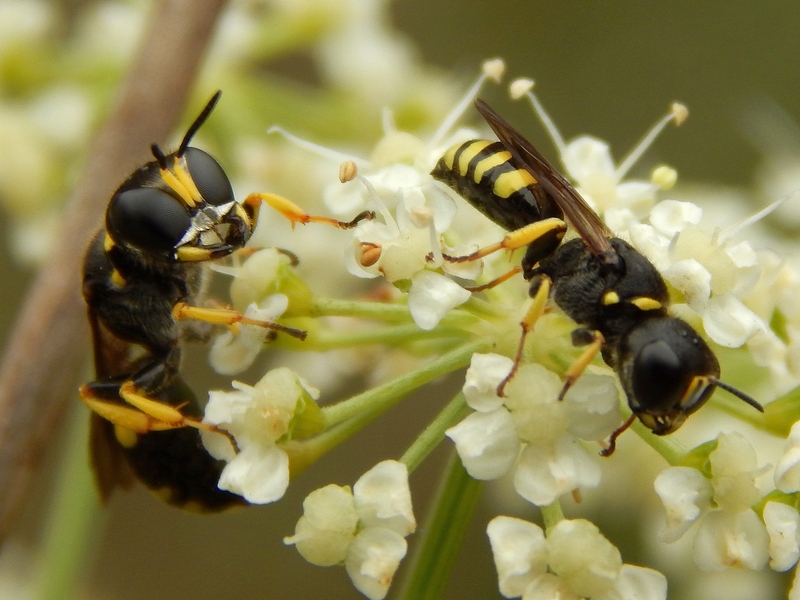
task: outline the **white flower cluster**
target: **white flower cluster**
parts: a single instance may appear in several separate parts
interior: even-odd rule
[[[289,458],[286,452],[276,444],[291,432],[297,414],[316,408],[315,400],[320,394],[289,369],[281,367],[270,371],[253,387],[234,380],[232,392],[211,391],[205,411],[204,422],[219,426],[235,438],[238,450],[232,446],[228,437],[218,433],[202,432],[204,445],[211,455],[228,463],[223,470],[218,487],[240,495],[253,504],[273,503],[283,497],[289,482]]]
[[[407,551],[406,536],[416,531],[416,523],[413,513],[406,465],[399,462],[388,460],[379,463],[359,478],[352,489],[331,484],[311,493],[303,503],[304,513],[297,523],[295,534],[284,539],[285,544],[293,544],[304,558],[313,564],[323,566],[344,565],[355,587],[371,600],[380,600],[386,596],[396,570]]]
[[[472,477],[483,480],[497,479],[514,468],[514,487],[522,497],[538,506],[550,505],[562,495],[586,487],[596,487],[600,481],[598,458],[585,449],[580,440],[602,441],[620,425],[619,395],[614,377],[610,375],[585,373],[561,400],[557,400],[563,384],[557,375],[537,364],[523,365],[505,388],[506,398],[497,396],[497,388],[510,371],[514,362],[506,357],[493,354],[475,354],[467,374],[463,390],[467,404],[476,411],[445,433],[453,440],[465,468]]]
[[[800,556],[800,514],[795,506],[775,501],[766,502],[761,519],[752,508],[763,495],[756,483],[769,467],[757,467],[755,452],[750,444],[740,433],[719,435],[716,448],[709,455],[710,479],[696,469],[688,467],[671,467],[656,477],[655,488],[666,509],[666,525],[659,536],[663,542],[674,542],[694,528],[694,561],[704,571],[718,571],[728,567],[743,567],[756,570],[769,566],[776,571],[786,571],[795,566]],[[800,422],[794,426],[785,451],[778,461],[774,473],[774,484],[779,491],[788,494],[800,493]],[[800,581],[796,572],[789,600],[800,599]]]
[[[498,515],[489,524],[487,529],[497,570],[500,593],[507,598],[521,597],[525,600],[579,600],[586,597],[595,600],[665,600],[667,596],[667,579],[656,571],[623,563],[618,549],[606,539],[592,523],[583,519],[559,521],[546,535],[538,525],[516,518]]]

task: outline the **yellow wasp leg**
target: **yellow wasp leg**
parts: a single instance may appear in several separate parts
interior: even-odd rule
[[[565,382],[558,398],[559,401],[563,399],[569,389],[580,376],[588,365],[589,365],[600,350],[604,343],[604,336],[598,331],[591,331],[592,337],[591,341],[584,351],[573,363],[567,370],[564,375]]]
[[[467,255],[459,256],[443,255],[445,260],[457,263],[473,261],[482,258],[499,250],[504,250],[512,251],[529,245],[533,242],[548,237],[562,238],[566,230],[566,225],[563,220],[556,218],[550,218],[532,223],[505,235],[501,241],[479,249]]]
[[[522,271],[522,267],[515,267],[502,275],[484,284],[475,286],[467,286],[463,288],[472,293],[475,293],[490,289],[504,282]]]
[[[258,326],[285,333],[301,340],[306,338],[307,332],[268,321],[257,320],[245,316],[234,309],[201,307],[190,306],[182,301],[173,306],[173,316],[174,320],[192,319],[214,324],[233,326],[239,323]]]
[[[523,358],[525,342],[528,334],[533,328],[538,320],[544,312],[551,287],[551,281],[549,277],[542,276],[540,282],[539,287],[525,316],[520,324],[522,328],[522,332],[512,368],[508,375],[501,382],[496,389],[498,396],[503,397],[506,384],[511,380],[516,373]]]
[[[367,219],[373,219],[375,215],[373,211],[364,211],[355,217],[352,221],[344,222],[328,217],[315,215],[310,215],[290,200],[272,193],[253,193],[248,196],[245,201],[246,204],[252,205],[256,199],[264,201],[286,218],[292,223],[292,227],[297,223],[306,224],[312,222],[325,223],[343,229],[349,229],[354,227],[361,221]]]

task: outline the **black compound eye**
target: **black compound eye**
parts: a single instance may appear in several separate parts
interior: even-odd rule
[[[173,251],[191,225],[191,218],[187,209],[176,199],[160,189],[146,187],[126,190],[113,196],[107,210],[106,219],[106,227],[112,237],[119,242],[124,242],[144,251],[161,253]]]
[[[649,343],[640,350],[635,357],[632,375],[634,392],[640,404],[648,411],[654,414],[665,414],[678,407],[688,385],[687,376],[687,370],[681,359],[672,347],[662,340]]]
[[[202,150],[191,147],[186,149],[184,156],[189,173],[203,199],[210,205],[219,206],[230,202],[234,200],[233,190],[227,175],[217,161],[210,155]]]

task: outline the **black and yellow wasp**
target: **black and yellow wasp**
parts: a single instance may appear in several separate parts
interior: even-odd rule
[[[523,333],[512,371],[498,388],[499,394],[522,360],[525,338],[544,309],[548,297],[579,325],[572,333],[573,344],[587,348],[566,372],[561,398],[599,351],[618,375],[633,415],[613,433],[603,454],[612,454],[617,437],[637,418],[658,436],[672,433],[720,387],[763,412],[761,405],[749,396],[721,381],[718,359],[700,335],[687,323],[668,314],[669,296],[665,281],[649,260],[621,238],[617,238],[564,177],[524,137],[481,100],[475,100],[476,108],[501,141],[472,140],[449,149],[432,170],[432,176],[448,185],[487,217],[511,232],[502,242],[462,257],[445,257],[452,261],[474,260],[498,249],[527,246],[520,270],[529,282],[534,304],[522,323]],[[569,222],[580,236],[561,244]]]
[[[307,333],[270,322],[250,320],[234,310],[201,306],[207,270],[204,263],[227,256],[243,247],[251,235],[262,199],[287,205],[285,200],[266,193],[252,193],[241,203],[235,199],[229,179],[219,163],[207,153],[188,144],[212,111],[220,95],[218,91],[191,125],[176,151],[166,155],[155,144],[151,147],[154,158],[131,174],[115,191],[107,207],[104,227],[92,238],[84,260],[82,289],[93,337],[96,379],[80,387],[80,396],[92,411],[90,451],[102,498],[106,500],[117,485],[127,486],[135,477],[174,505],[201,510],[218,510],[245,502],[241,497],[216,488],[223,463],[212,458],[201,445],[199,430],[217,430],[204,422],[196,398],[179,373],[183,341],[204,341],[209,337],[211,325],[251,324],[303,339]],[[348,228],[355,223],[340,223],[327,218],[305,215],[305,222],[320,220]]]

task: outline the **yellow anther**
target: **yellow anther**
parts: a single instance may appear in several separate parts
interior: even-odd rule
[[[339,173],[339,180],[343,183],[348,182],[352,180],[356,177],[357,173],[357,168],[356,164],[352,161],[347,161],[343,162],[340,166]]]
[[[671,106],[671,110],[676,126],[680,126],[688,117],[688,108],[684,105],[675,101]]]
[[[361,255],[359,261],[363,267],[370,267],[377,263],[381,256],[382,252],[382,247],[377,244],[369,242],[361,242]]]
[[[509,89],[510,97],[514,100],[520,99],[533,89],[534,85],[534,80],[527,78],[519,78],[510,83]]]
[[[659,186],[663,190],[671,189],[675,185],[678,176],[676,170],[666,165],[661,165],[654,169],[651,175],[651,181]]]

